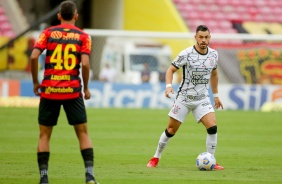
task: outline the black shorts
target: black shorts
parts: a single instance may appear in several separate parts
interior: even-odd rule
[[[38,119],[38,123],[41,125],[49,126],[53,126],[57,125],[58,118],[60,113],[61,105],[62,105],[66,114],[68,121],[69,125],[73,125],[80,124],[88,122],[87,121],[86,111],[83,98],[79,96],[79,98],[64,100],[54,100],[43,98],[40,99],[39,110]]]

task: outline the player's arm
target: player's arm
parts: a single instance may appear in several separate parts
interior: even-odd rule
[[[166,77],[166,87],[165,96],[169,98],[170,98],[169,94],[171,93],[174,94],[174,91],[172,87],[173,75],[173,74],[179,69],[174,66],[175,65],[170,65],[168,69],[167,68]]]
[[[218,73],[217,69],[213,69],[211,73],[210,82],[210,84],[212,91],[214,95],[214,107],[217,109],[221,107],[223,110],[223,106],[218,96]]]
[[[46,29],[40,34],[39,38],[36,42],[34,46],[34,48],[32,52],[30,57],[31,69],[33,84],[33,86],[34,94],[38,96],[40,95],[39,88],[40,90],[40,85],[38,79],[38,59],[42,52],[46,49],[47,41],[48,30]]]
[[[218,92],[218,74],[217,69],[213,69],[211,73],[210,83],[213,94],[217,94]]]
[[[32,77],[34,87],[33,90],[34,90],[34,94],[38,96],[40,95],[39,88],[40,90],[40,85],[38,79],[38,59],[41,53],[41,50],[40,50],[36,48],[32,51],[30,58],[31,67],[31,71]]]
[[[88,86],[90,70],[89,55],[87,54],[82,54],[81,57],[82,74],[83,86],[84,84],[83,88],[85,96],[84,98],[86,99],[90,99],[91,95],[89,91]]]
[[[90,37],[86,34],[84,34],[83,38],[82,36],[82,41],[81,58],[82,76],[83,83],[84,99],[90,99],[91,95],[90,90],[89,92],[88,86],[90,71],[90,58],[91,48],[92,42]]]

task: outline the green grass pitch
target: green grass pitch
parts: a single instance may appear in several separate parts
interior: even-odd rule
[[[215,156],[218,162],[225,167],[225,171],[198,171],[195,165],[195,160],[198,154],[205,151],[205,144],[206,132],[203,125],[196,123],[191,113],[175,136],[171,140],[163,154],[158,168],[147,168],[146,165],[148,161],[154,154],[160,134],[165,130],[168,118],[168,109],[157,110],[145,109],[104,109],[88,108],[88,114],[89,132],[94,146],[95,154],[95,173],[98,180],[101,184],[183,184],[191,183],[196,184],[206,183],[219,184],[250,184],[265,183],[269,184],[282,183],[282,112],[265,113],[252,111],[217,111],[218,137],[218,144]],[[39,174],[36,159],[36,152],[38,136],[37,109],[9,108],[0,108],[0,184],[36,184],[39,180]],[[51,141],[51,155],[49,165],[49,184],[84,184],[84,168],[77,141],[73,128],[67,124],[64,111],[61,111],[58,125],[54,129]]]

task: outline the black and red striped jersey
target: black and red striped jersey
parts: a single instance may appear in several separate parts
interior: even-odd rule
[[[41,88],[41,97],[52,99],[70,99],[79,97],[81,94],[81,80],[79,76],[79,72],[81,59],[81,55],[84,54],[90,55],[92,42],[88,34],[87,34],[80,29],[73,25],[67,24],[61,24],[61,25],[50,27],[44,30],[33,47],[42,51],[46,49],[45,69],[44,73],[44,77],[42,81]]]

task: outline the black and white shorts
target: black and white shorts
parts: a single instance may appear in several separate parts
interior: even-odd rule
[[[214,112],[214,109],[211,103],[209,96],[207,96],[199,100],[190,101],[184,102],[180,102],[179,99],[176,99],[169,113],[167,114],[171,117],[177,120],[182,123],[183,123],[187,115],[191,112],[192,112],[197,122],[200,122],[200,119],[205,115],[211,112]]]

